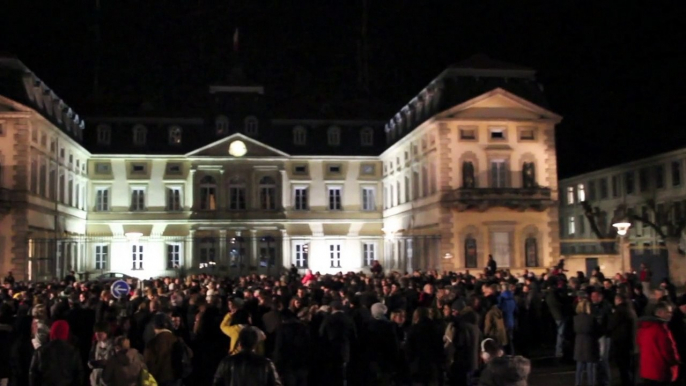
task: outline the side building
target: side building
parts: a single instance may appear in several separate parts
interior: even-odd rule
[[[684,171],[686,156],[686,149],[681,149],[568,178],[560,181],[563,196],[560,202],[560,222],[562,254],[571,269],[589,274],[596,266],[601,268],[606,276],[640,269],[640,264],[644,262],[653,272],[653,284],[657,286],[664,277],[670,277],[677,283],[684,282],[683,252],[684,248],[683,231],[686,224],[686,188]],[[631,225],[625,238],[618,236],[613,224],[626,219]]]

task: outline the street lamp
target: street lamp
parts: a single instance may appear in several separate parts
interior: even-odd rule
[[[618,222],[612,224],[617,230],[617,234],[620,236],[622,241],[623,241],[631,225],[632,224],[625,219]],[[623,243],[620,243],[620,248],[621,252],[620,254],[621,260],[622,274],[626,273],[625,272],[625,265],[624,248]]]

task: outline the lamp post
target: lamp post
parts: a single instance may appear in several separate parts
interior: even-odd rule
[[[625,272],[625,264],[624,259],[625,261],[624,250],[624,244],[623,246],[624,239],[631,225],[632,224],[625,219],[618,222],[611,224],[617,229],[617,233],[620,237],[621,242],[620,244],[621,254],[620,252],[621,260],[622,276]]]

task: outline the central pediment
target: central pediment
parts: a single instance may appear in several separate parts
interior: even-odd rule
[[[188,153],[187,156],[212,157],[248,158],[277,157],[289,157],[289,154],[265,144],[245,135],[236,133],[221,139]]]

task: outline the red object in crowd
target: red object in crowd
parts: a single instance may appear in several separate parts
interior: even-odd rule
[[[640,273],[640,281],[643,282],[648,282],[649,280],[648,275],[648,271],[646,270],[642,270]]]
[[[53,323],[51,327],[49,336],[50,340],[62,340],[66,341],[69,337],[69,326],[67,322],[62,320],[58,320]]]
[[[303,285],[307,285],[310,281],[314,281],[315,280],[315,276],[310,272],[309,272],[302,278],[301,282]]]
[[[640,377],[650,380],[661,382],[672,382],[676,380],[678,376],[678,371],[679,357],[674,339],[665,322],[658,319],[639,321],[637,338],[637,342],[640,349]]]

